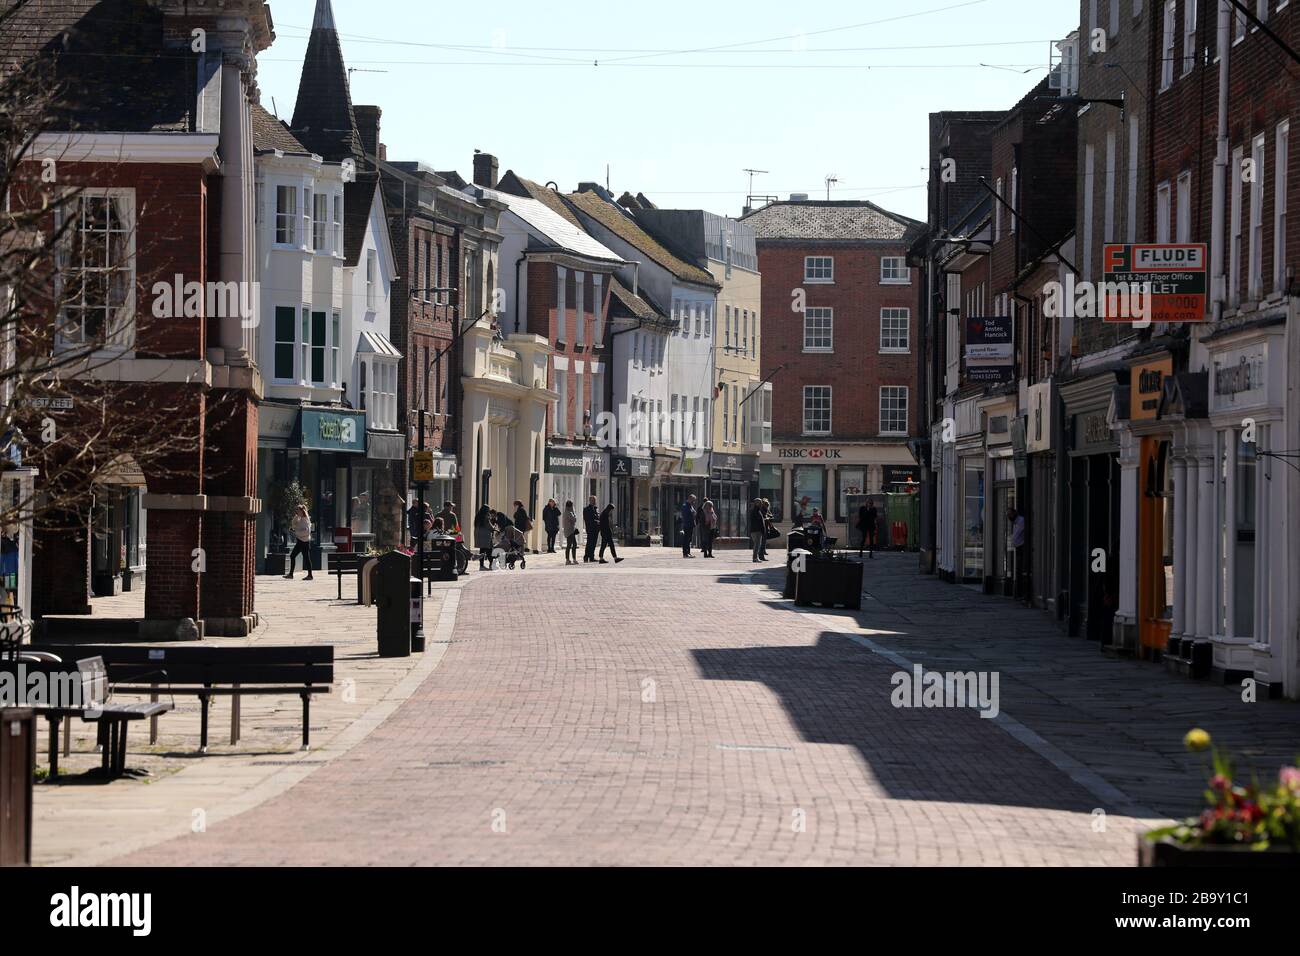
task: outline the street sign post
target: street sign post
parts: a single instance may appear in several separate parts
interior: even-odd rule
[[[432,451],[414,451],[412,455],[411,468],[411,478],[414,483],[426,483],[434,481],[434,460]]]

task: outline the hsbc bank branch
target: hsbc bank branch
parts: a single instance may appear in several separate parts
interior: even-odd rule
[[[798,522],[801,506],[808,518],[815,507],[825,516],[828,536],[836,537],[844,548],[856,541],[855,514],[850,513],[849,496],[876,494],[906,490],[907,480],[917,467],[903,438],[850,442],[773,444],[772,450],[760,456],[759,496],[771,501],[777,527],[785,533]]]

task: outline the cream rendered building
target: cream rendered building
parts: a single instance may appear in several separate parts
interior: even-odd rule
[[[640,225],[680,257],[707,270],[722,288],[717,294],[714,333],[714,399],[712,410],[708,496],[714,501],[720,516],[720,543],[747,541],[748,504],[758,495],[759,454],[771,448],[771,385],[762,383],[760,366],[761,288],[754,231],[746,223],[701,210],[665,210],[647,206],[643,196],[632,202],[624,198]]]

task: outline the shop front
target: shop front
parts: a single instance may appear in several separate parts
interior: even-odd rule
[[[855,547],[860,535],[856,528],[858,507],[864,496],[882,496],[916,484],[917,466],[904,442],[887,441],[828,445],[797,445],[775,446],[760,457],[758,474],[759,496],[771,501],[775,523],[784,531],[801,521],[810,520],[815,509],[825,520],[828,537],[835,538],[841,548]],[[916,517],[909,513],[896,519],[902,522],[901,534],[906,541],[916,540]],[[885,527],[883,540],[888,540],[890,529]]]
[[[587,497],[584,493],[584,450],[577,447],[551,446],[546,449],[545,461],[546,491],[543,501],[547,498],[554,498],[562,510],[567,502],[573,502],[577,514],[581,515],[582,510],[587,504]],[[603,507],[603,503],[598,498],[598,505]]]
[[[1012,528],[1009,513],[1019,503],[1012,437],[1012,424],[1015,413],[1015,400],[1013,396],[1001,396],[981,403],[980,408],[985,425],[985,446],[986,460],[984,481],[987,497],[984,508],[985,518],[983,537],[984,570],[982,583],[984,592],[1011,596],[1014,592],[1017,554],[1011,543]]]
[[[1265,319],[1247,329],[1213,335],[1206,342],[1210,355],[1208,412],[1214,439],[1213,491],[1215,503],[1213,582],[1208,582],[1213,594],[1213,672],[1219,678],[1235,682],[1252,677],[1269,695],[1296,694],[1297,688],[1285,688],[1288,671],[1294,667],[1294,621],[1287,620],[1289,589],[1296,587],[1293,568],[1288,573],[1285,562],[1296,530],[1294,515],[1288,520],[1286,485],[1288,462],[1294,463],[1295,450],[1287,443],[1285,423],[1288,377],[1284,312],[1271,322]]]
[[[348,498],[346,514],[340,513],[339,527],[347,526],[350,530],[354,549],[363,550],[369,545],[378,549],[405,544],[403,513],[405,509],[397,481],[406,460],[405,438],[400,432],[367,430],[365,456],[351,459],[352,468],[348,476]],[[450,482],[434,481],[426,493],[426,499],[436,511],[444,501],[450,500]]]
[[[0,628],[19,626],[31,620],[31,607],[33,530],[30,512],[38,469],[23,466],[18,442],[10,442],[9,459],[0,475],[0,508],[9,520],[0,531]]]
[[[1174,560],[1175,490],[1173,461],[1174,447],[1173,423],[1166,417],[1165,391],[1174,374],[1174,358],[1165,352],[1144,357],[1130,366],[1126,421],[1117,415],[1115,434],[1120,443],[1122,514],[1136,516],[1136,522],[1124,522],[1121,531],[1121,570],[1119,607],[1114,619],[1112,645],[1127,652],[1134,652],[1147,659],[1156,659],[1165,652],[1171,632],[1176,569]]]
[[[377,500],[376,485],[382,486],[384,480],[375,473],[386,470],[384,461],[366,463],[366,412],[330,407],[274,405],[267,403],[259,411],[259,494],[269,505],[258,515],[258,568],[260,573],[277,573],[293,543],[288,524],[291,515],[284,504],[295,481],[301,487],[313,525],[312,558],[314,566],[321,567],[322,554],[334,551],[334,529],[350,526],[354,495],[354,471],[367,473],[362,482],[369,490],[362,507],[372,508]],[[354,540],[354,547],[364,544]]]
[[[658,529],[652,524],[651,539],[657,535],[662,546],[668,548],[682,548],[682,530],[681,509],[691,495],[696,497],[696,508],[703,502],[707,485],[707,458],[689,453],[684,455],[676,449],[656,447],[653,454],[654,472],[651,494],[657,501]]]
[[[1117,388],[1127,388],[1127,372],[1109,372],[1060,386],[1067,432],[1068,466],[1061,478],[1060,492],[1068,503],[1062,567],[1065,595],[1057,614],[1064,614],[1068,634],[1108,643],[1112,640],[1113,619],[1119,605],[1121,502],[1119,444],[1112,430],[1111,412]]]
[[[651,543],[651,526],[657,526],[657,515],[654,510],[651,489],[653,474],[653,459],[614,454],[610,458],[612,502],[615,506],[615,518],[618,523],[619,543],[630,546],[645,546]]]
[[[748,513],[750,504],[759,494],[759,471],[758,456],[754,455],[723,453],[714,451],[711,456],[709,496],[713,501],[719,517],[718,537],[715,544],[720,547],[743,547],[748,545]]]

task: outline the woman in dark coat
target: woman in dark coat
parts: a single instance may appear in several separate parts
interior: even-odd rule
[[[599,563],[610,563],[603,558],[607,546],[615,563],[620,563],[623,559],[618,556],[614,545],[613,516],[615,509],[613,504],[608,504],[601,513],[599,525],[600,540]]]
[[[543,510],[542,516],[547,538],[547,553],[555,553],[555,544],[560,528],[561,511],[555,499],[551,497]]]
[[[479,550],[480,570],[485,570],[485,563],[490,561],[494,540],[493,534],[492,511],[485,503],[478,510],[473,521],[474,547]]]

